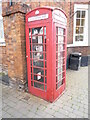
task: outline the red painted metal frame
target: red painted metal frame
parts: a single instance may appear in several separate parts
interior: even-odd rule
[[[49,8],[42,7],[44,8],[38,8],[32,11],[27,14],[26,15],[26,48],[27,62],[27,66],[28,82],[28,88],[29,92],[48,101],[53,102],[64,90],[66,86],[66,55],[67,53],[66,54],[67,49],[66,51],[67,35],[67,31],[66,26],[65,26],[61,24],[60,25],[58,21],[54,22],[53,23],[52,14],[53,9]],[[30,56],[30,51],[29,34],[29,28],[42,27],[42,26],[46,26],[46,42],[47,40],[46,45],[47,49],[46,54],[47,68],[45,68],[45,63],[44,65],[44,69],[47,69],[47,90],[45,91],[39,89],[31,86],[31,73]],[[56,89],[56,26],[65,29],[65,45],[64,43],[65,47],[65,61],[64,65],[65,67],[65,71],[63,79],[64,79],[63,84],[59,89]],[[48,19],[44,20],[38,20],[33,22],[29,22],[28,24],[28,17],[35,16],[35,11],[38,10],[39,10],[40,15],[48,13],[49,17]],[[61,11],[64,13],[62,10]],[[45,56],[44,57],[45,59]],[[44,74],[45,76],[45,73]],[[45,82],[45,79],[44,80]],[[44,87],[45,89],[45,86]]]

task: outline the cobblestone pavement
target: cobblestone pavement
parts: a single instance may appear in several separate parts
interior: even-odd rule
[[[2,97],[2,104],[0,103],[0,107],[2,106],[2,117],[5,118],[88,118],[88,67],[81,67],[79,71],[67,70],[67,83],[66,90],[62,96],[57,99],[58,100],[53,103],[49,103],[44,100],[34,96],[28,93],[18,91],[9,87],[6,85],[4,85],[0,84],[0,90],[2,86],[2,92],[3,96],[1,96],[0,95],[0,99]]]

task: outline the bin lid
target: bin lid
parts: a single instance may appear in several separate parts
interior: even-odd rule
[[[82,54],[78,52],[73,52],[75,53],[71,53],[71,55],[76,56],[81,56]]]

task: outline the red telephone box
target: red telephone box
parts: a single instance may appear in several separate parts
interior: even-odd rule
[[[33,10],[26,14],[26,46],[27,62],[28,80],[28,86],[29,92],[48,101],[52,102],[64,91],[66,84],[66,48],[67,34],[67,30],[66,28],[67,24],[67,20],[66,15],[63,10],[59,9],[60,8],[48,7],[41,7]]]

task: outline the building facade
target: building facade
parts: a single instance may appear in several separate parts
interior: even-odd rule
[[[83,57],[84,56],[90,55],[90,47],[88,43],[88,24],[89,4],[90,2],[66,2],[67,1],[59,2],[33,2],[29,1],[27,2],[3,2],[2,5],[2,12],[0,18],[0,24],[1,22],[0,31],[1,29],[0,36],[0,62],[1,60],[0,64],[2,67],[2,79],[12,85],[20,89],[24,89],[27,84],[27,74],[26,55],[26,47],[25,28],[25,17],[26,13],[37,7],[47,6],[51,6],[58,7],[62,8],[65,12],[67,16],[67,57],[73,52],[81,52]],[[1,3],[0,1],[0,5],[1,7]]]

